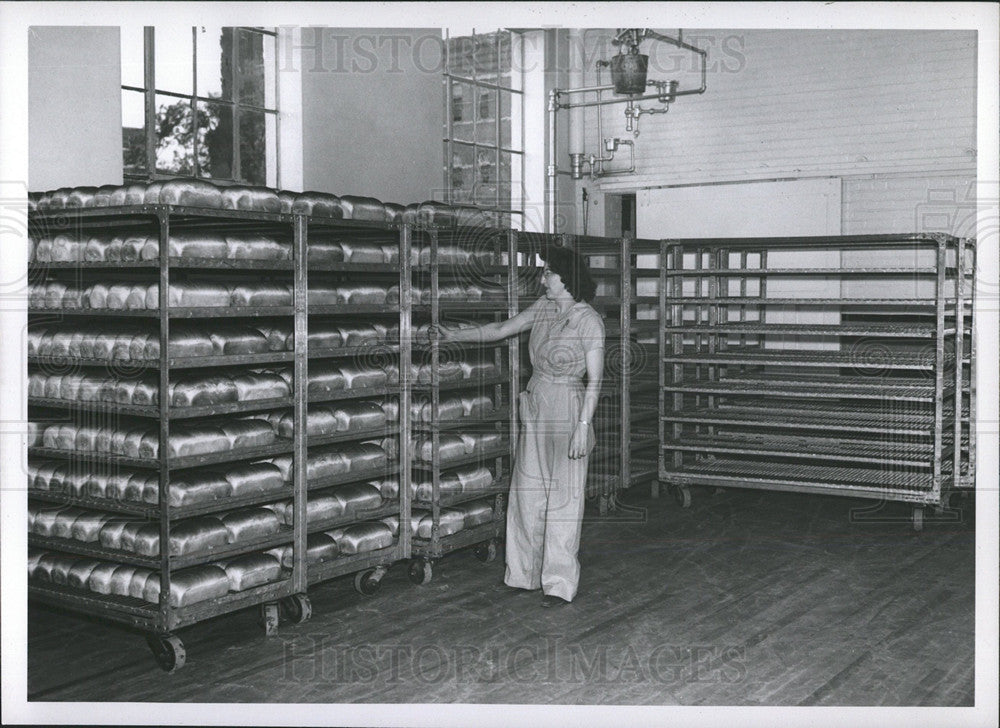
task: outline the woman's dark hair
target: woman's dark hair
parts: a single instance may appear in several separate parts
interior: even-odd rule
[[[567,290],[577,302],[584,301],[591,302],[596,292],[596,285],[589,273],[588,266],[582,257],[571,249],[560,246],[549,245],[544,247],[540,253],[540,257],[545,261],[552,272],[558,274]]]

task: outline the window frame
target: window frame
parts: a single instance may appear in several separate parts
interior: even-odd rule
[[[233,61],[230,68],[233,98],[229,100],[198,96],[198,26],[191,26],[192,40],[192,92],[188,94],[156,88],[155,80],[155,26],[143,26],[143,87],[120,83],[121,90],[143,93],[144,102],[145,174],[126,171],[123,158],[123,178],[125,182],[144,182],[174,179],[204,179],[221,186],[255,184],[243,178],[240,151],[240,116],[243,111],[265,114],[265,130],[267,130],[266,115],[273,115],[274,121],[275,188],[280,188],[280,140],[281,136],[280,89],[278,67],[278,51],[279,41],[277,29],[251,26],[224,26],[233,30]],[[162,96],[189,101],[193,120],[196,126],[199,102],[218,104],[232,109],[232,177],[205,177],[199,165],[197,132],[192,135],[192,174],[180,174],[158,170],[156,164],[156,98]],[[242,35],[240,30],[273,37],[275,45],[272,71],[274,80],[274,109],[240,102],[238,78],[240,39]]]
[[[479,166],[480,150],[484,150],[492,156],[494,196],[491,204],[483,204],[475,193],[472,200],[461,203],[470,204],[490,212],[497,218],[507,217],[511,227],[524,228],[523,194],[525,179],[524,87],[523,44],[519,37],[521,31],[501,28],[488,34],[477,34],[474,29],[472,35],[452,38],[446,28],[444,39],[443,80],[445,108],[445,132],[443,140],[445,146],[444,187],[448,204],[455,204],[455,189],[452,183],[455,171],[454,158],[456,146],[472,150],[472,188],[474,192],[480,178]],[[493,36],[494,50],[498,65],[495,82],[477,78],[477,63],[473,59],[471,76],[462,75],[451,70],[452,42],[458,38],[472,38],[474,55],[482,38]],[[482,88],[491,92],[489,102],[493,115],[495,142],[478,141],[476,129],[479,122],[489,120],[480,117],[481,100],[475,92],[468,102],[471,118],[461,118],[458,123],[472,122],[473,141],[455,138],[454,97],[456,84],[472,88],[476,93]],[[511,55],[510,86],[500,84],[500,66],[502,34],[507,34]],[[512,132],[509,146],[503,146],[502,125],[502,101],[504,92],[511,93],[511,116]],[[512,172],[506,179],[500,176],[502,154],[509,154],[512,162],[518,156],[520,173],[516,181]],[[513,117],[513,98],[519,97],[520,117],[515,124]],[[504,184],[509,184],[509,193],[505,204],[500,195]],[[515,58],[515,45],[520,51],[520,58]],[[515,197],[522,202],[515,207]]]

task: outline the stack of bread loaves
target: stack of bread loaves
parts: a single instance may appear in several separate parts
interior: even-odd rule
[[[183,207],[307,215],[319,218],[357,220],[389,225],[408,224],[424,227],[449,227],[453,226],[490,227],[494,224],[490,214],[471,206],[452,205],[431,201],[403,206],[395,203],[385,203],[370,197],[313,192],[278,191],[264,187],[236,185],[221,187],[204,180],[178,179],[174,180],[91,187],[60,188],[38,193],[28,193],[28,211],[43,213],[63,210],[154,205],[171,205]]]

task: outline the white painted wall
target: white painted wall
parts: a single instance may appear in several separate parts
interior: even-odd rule
[[[123,171],[120,86],[121,82],[119,32],[118,27],[92,27],[32,26],[28,36],[28,189],[41,191],[61,187],[121,184]]]
[[[976,150],[975,126],[976,34],[970,31],[764,30],[685,30],[684,40],[709,50],[707,92],[677,99],[665,115],[641,117],[639,137],[626,134],[622,104],[603,107],[604,136],[635,138],[638,174],[583,181],[593,196],[590,233],[603,234],[602,193],[632,191],[654,187],[744,181],[838,177],[844,181],[842,230],[844,234],[911,231],[920,226],[916,211],[935,190],[954,189],[960,198],[975,178]],[[694,56],[667,44],[644,41],[642,51],[651,55],[649,79],[678,79],[683,89],[698,86]],[[608,43],[610,31],[590,30],[585,33],[586,84],[597,82],[592,62],[617,52]],[[585,114],[587,152],[598,151],[596,109]],[[664,34],[676,36],[677,29],[660,29]],[[609,83],[609,73],[604,69],[602,82]]]

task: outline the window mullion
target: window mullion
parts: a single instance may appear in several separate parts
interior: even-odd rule
[[[232,56],[230,73],[232,97],[234,102],[232,112],[232,173],[234,180],[243,181],[239,140],[240,114],[240,97],[238,85],[238,71],[240,56],[240,33],[238,27],[233,27],[231,31],[232,35]]]
[[[192,95],[190,100],[192,117],[192,164],[193,176],[197,178],[202,176],[202,171],[199,161],[198,126],[199,118],[197,106],[197,64],[198,60],[197,55],[197,27],[192,26]]]
[[[155,45],[154,28],[150,26],[144,26],[144,48],[145,120],[145,149],[147,177],[152,180],[156,171],[156,140],[155,73],[154,61],[155,55]]]
[[[500,111],[501,105],[500,100],[502,92],[498,90],[494,92],[494,101],[495,147],[494,151],[495,157],[494,175],[495,199],[495,207],[500,210],[501,183],[500,149],[501,141],[501,124]],[[497,84],[500,80],[501,50],[501,35],[498,30],[495,37],[495,51]],[[494,220],[499,222],[499,212]]]

